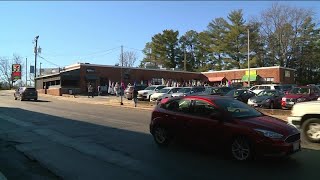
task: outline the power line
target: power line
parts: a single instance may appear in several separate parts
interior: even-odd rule
[[[39,55],[37,56],[49,63],[58,67],[62,67],[56,64],[51,62]]]
[[[125,48],[137,51],[139,51],[143,52],[143,50],[138,49],[125,46],[124,45]]]
[[[116,49],[120,49],[120,46],[117,47],[115,47],[110,49],[99,51],[98,51],[91,53],[83,55],[50,55],[50,53],[46,55],[48,55],[53,57],[62,56],[85,56],[83,57],[88,56],[99,54],[104,53],[115,50]],[[47,53],[43,53],[41,54],[45,54]]]

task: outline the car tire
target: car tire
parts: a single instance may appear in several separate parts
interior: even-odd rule
[[[248,161],[252,159],[253,155],[253,150],[250,142],[247,137],[241,136],[237,136],[239,137],[235,137],[231,142],[230,149],[232,158],[238,161]]]
[[[36,99],[35,97],[34,101],[38,101],[37,97]]]
[[[166,128],[160,126],[156,126],[154,129],[152,135],[153,133],[154,140],[158,146],[163,147],[167,147],[171,141],[172,138],[170,137],[169,132]]]
[[[302,135],[303,139],[307,140],[308,142],[315,143],[320,143],[320,119],[318,118],[311,118],[304,121],[301,128],[302,128]]]
[[[18,97],[14,96],[14,100],[17,100],[17,98]]]
[[[20,98],[20,102],[21,101],[25,100],[20,96],[19,100]]]

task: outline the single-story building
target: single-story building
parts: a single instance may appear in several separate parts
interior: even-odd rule
[[[117,82],[121,83],[121,76],[125,85],[129,84],[162,84],[170,86],[197,85],[209,84],[212,85],[224,85],[237,84],[246,85],[249,77],[248,69],[239,69],[209,72],[192,72],[156,69],[139,68],[115,66],[91,64],[87,63],[80,63],[68,66],[67,66],[58,72],[50,74],[42,75],[36,78],[36,89],[41,93],[45,93],[55,95],[69,94],[70,89],[74,94],[83,94],[87,92],[88,83],[92,85],[97,92],[97,86],[108,87],[113,85]],[[294,84],[294,69],[284,68],[277,66],[272,67],[252,68],[250,70],[250,80],[251,84],[277,83],[282,84]]]

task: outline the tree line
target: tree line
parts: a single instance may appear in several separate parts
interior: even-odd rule
[[[245,20],[242,9],[231,11],[226,18],[220,17],[212,20],[204,31],[198,32],[194,30],[190,30],[180,36],[179,31],[170,29],[166,29],[152,37],[150,42],[147,42],[143,51],[144,57],[140,64],[140,67],[151,67],[155,68],[161,66],[165,68],[176,68],[182,70],[186,68],[187,71],[200,72],[212,70],[214,71],[244,68],[248,68],[248,30],[249,32],[249,55],[250,67],[257,67],[280,66],[296,69],[296,79],[298,83],[320,83],[320,30],[316,20],[315,14],[312,10],[276,3],[274,3],[271,7],[261,12],[258,17],[254,17],[249,20]],[[187,62],[184,62],[185,57]]]

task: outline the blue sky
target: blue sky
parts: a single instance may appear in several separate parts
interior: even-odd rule
[[[12,57],[13,52],[23,57],[27,57],[30,63],[34,63],[33,46],[32,42],[35,36],[39,35],[39,44],[42,49],[41,56],[49,61],[62,67],[68,65],[78,62],[86,62],[100,64],[113,65],[117,63],[120,52],[120,46],[123,45],[125,50],[135,51],[138,55],[138,60],[135,65],[138,65],[143,56],[141,51],[154,34],[161,32],[165,29],[170,29],[179,30],[180,35],[189,30],[204,31],[211,20],[218,17],[226,17],[231,10],[243,9],[244,15],[247,20],[254,16],[258,16],[261,11],[270,7],[273,1],[205,1],[201,2],[195,1],[179,1],[175,2],[167,1],[131,1],[127,2],[123,1],[117,2],[106,1],[88,2],[79,1],[65,2],[55,2],[45,1],[43,2],[0,2],[0,19],[1,25],[0,44],[0,57]],[[316,12],[320,12],[320,3],[316,1],[288,1],[290,5],[307,8],[311,8]],[[55,66],[41,59],[39,59],[43,67],[55,67]]]

